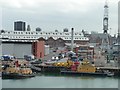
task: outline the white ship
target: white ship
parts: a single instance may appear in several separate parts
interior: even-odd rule
[[[71,32],[54,32],[50,31],[52,32],[48,31],[50,32],[40,31],[4,31],[1,35],[3,36],[1,36],[3,43],[5,40],[5,42],[9,41],[16,42],[32,42],[37,39],[42,37],[43,38],[46,40],[50,38],[51,37],[55,40],[59,39],[60,38],[66,41],[72,40],[71,39]],[[85,38],[82,32],[75,32],[74,35],[74,40],[79,41],[89,41],[89,40],[86,36]]]

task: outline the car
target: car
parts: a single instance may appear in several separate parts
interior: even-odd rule
[[[31,61],[31,64],[39,64],[43,62],[41,61],[35,60],[37,61]]]

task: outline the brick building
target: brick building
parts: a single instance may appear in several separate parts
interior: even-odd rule
[[[34,56],[38,59],[40,58],[44,58],[45,50],[45,45],[44,47],[45,43],[45,40],[43,38],[39,38],[37,41],[32,43],[32,52]]]

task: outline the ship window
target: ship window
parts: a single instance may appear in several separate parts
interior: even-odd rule
[[[33,34],[33,32],[30,33]]]
[[[38,34],[37,32],[36,34]]]
[[[23,34],[23,32],[20,33]]]
[[[27,35],[27,32],[26,33]]]
[[[9,31],[8,34],[10,33]]]
[[[41,32],[40,34],[42,34]]]
[[[62,35],[62,33],[59,34]]]

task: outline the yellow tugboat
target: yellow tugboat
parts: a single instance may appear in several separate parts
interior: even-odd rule
[[[10,67],[6,68],[6,69],[2,71],[2,79],[8,78],[12,79],[10,78],[18,78],[16,79],[20,78],[18,79],[23,78],[34,77],[36,75],[33,74],[31,69],[29,68],[20,68],[16,67],[18,68],[14,67]]]
[[[7,79],[5,78],[14,79],[12,78],[17,79],[23,78],[34,77],[35,76],[30,68],[23,66],[24,67],[19,66],[18,61],[16,64],[11,66],[9,65],[4,65],[2,68],[2,79]]]
[[[87,60],[82,60],[84,61],[80,64],[79,65],[75,65],[71,66],[71,69],[69,70],[61,70],[61,74],[65,74],[74,75],[72,74],[76,75],[89,76],[109,76],[109,73],[103,71],[96,68],[94,65],[90,64],[91,63]]]

